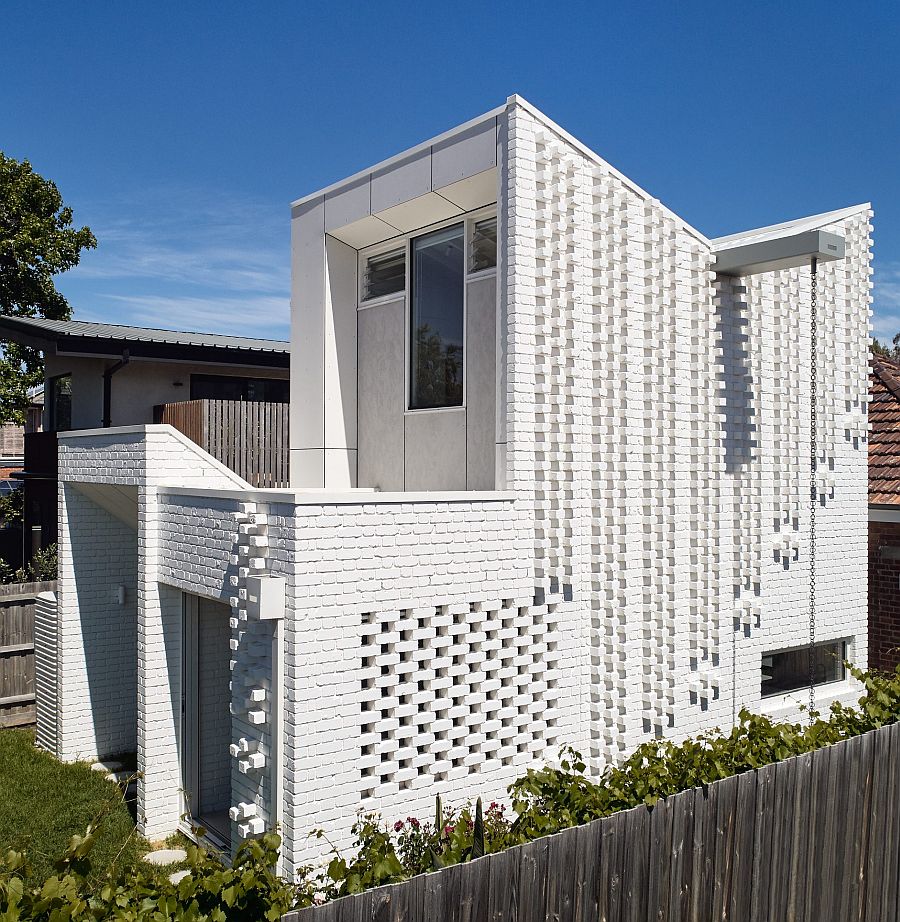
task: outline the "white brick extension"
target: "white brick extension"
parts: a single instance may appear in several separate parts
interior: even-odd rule
[[[179,760],[184,593],[230,605],[230,784],[233,841],[279,822],[285,834],[285,869],[323,857],[323,844],[307,835],[318,826],[343,848],[358,808],[380,810],[388,819],[430,813],[437,792],[449,800],[502,799],[509,781],[571,743],[599,766],[652,737],[680,738],[712,726],[728,727],[742,706],[795,717],[802,698],[760,699],[760,654],[803,644],[808,639],[810,272],[804,267],[735,280],[715,275],[713,244],[527,104],[515,98],[498,118],[499,306],[503,336],[497,417],[502,491],[443,494],[254,490],[167,426],[71,433],[60,439],[59,754],[65,758],[102,756],[136,746],[144,776],[139,789],[140,830],[155,839],[177,828],[184,806]],[[863,205],[825,223],[846,240],[847,256],[820,266],[819,376],[818,639],[845,639],[857,664],[866,663],[866,398],[871,212]],[[253,575],[285,580],[284,619],[258,620],[247,594]],[[850,682],[829,689],[819,702],[856,696]]]

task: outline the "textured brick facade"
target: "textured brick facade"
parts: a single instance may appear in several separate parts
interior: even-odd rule
[[[806,694],[761,701],[761,654],[808,641],[809,529],[810,270],[792,269],[738,281],[715,276],[713,244],[530,107],[514,103],[499,121],[499,272],[501,321],[498,463],[506,492],[443,494],[328,493],[254,490],[163,426],[65,437],[59,468],[66,486],[88,483],[135,490],[137,567],[137,744],[145,776],[139,791],[142,831],[158,837],[176,828],[181,808],[178,760],[182,593],[230,604],[231,812],[234,841],[281,822],[287,867],[322,857],[323,845],[307,833],[321,826],[338,847],[346,847],[357,808],[378,810],[390,817],[430,811],[436,793],[450,799],[502,796],[508,782],[568,742],[602,765],[651,737],[679,737],[731,722],[742,705],[796,717]],[[868,336],[870,213],[863,207],[829,226],[847,240],[847,259],[820,266],[818,521],[818,640],[845,639],[857,664],[866,664],[866,361]],[[255,619],[248,597],[253,576],[283,577],[287,594],[283,621]],[[77,615],[76,575],[63,568],[60,605],[72,625]],[[84,663],[73,653],[69,695],[86,712]],[[818,704],[858,695],[851,681],[821,691]],[[94,498],[122,509],[122,492]],[[64,553],[75,555],[77,523]],[[74,627],[63,643],[82,643]]]

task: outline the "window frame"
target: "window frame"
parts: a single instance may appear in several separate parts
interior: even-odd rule
[[[390,238],[391,240],[367,248],[360,252],[361,258],[358,264],[358,309],[364,309],[368,307],[390,302],[399,298],[405,297],[409,281],[409,269],[408,265],[410,250],[407,239]],[[366,275],[367,265],[370,259],[388,255],[395,252],[404,252],[404,287],[397,291],[371,298],[365,298]]]
[[[405,413],[412,414],[427,412],[457,411],[466,409],[467,393],[467,371],[468,355],[467,342],[468,286],[467,263],[469,252],[468,222],[461,216],[454,221],[444,222],[440,225],[423,231],[410,234],[407,240],[408,249],[405,324]],[[411,407],[412,387],[412,330],[413,294],[412,263],[413,241],[447,228],[451,228],[462,225],[463,247],[462,313],[462,394],[460,403],[446,406],[430,407]]]
[[[494,203],[461,214],[448,219],[421,227],[407,233],[399,233],[395,236],[359,250],[357,264],[357,311],[365,310],[404,299],[404,415],[459,412],[467,408],[468,352],[466,340],[468,327],[468,283],[497,275],[500,261],[500,242],[498,206]],[[412,240],[457,224],[462,224],[464,229],[463,328],[463,387],[462,404],[443,407],[410,408],[411,388],[411,274]],[[405,250],[405,284],[403,290],[376,298],[364,300],[366,263],[369,258],[401,249]],[[469,272],[474,223],[493,217],[498,220],[497,265],[475,272]],[[499,290],[496,298],[499,305]]]
[[[45,379],[45,402],[47,431],[54,432],[72,431],[72,389],[73,377],[72,372],[64,372]],[[58,429],[56,390],[56,385],[58,381],[67,377],[70,381],[69,400],[70,404],[70,430]],[[46,399],[49,391],[49,401]]]
[[[776,656],[781,654],[801,652],[808,649],[808,643],[797,646],[783,647],[772,650],[764,650],[760,652],[759,664],[760,674],[759,693],[761,703],[777,703],[789,697],[805,691],[809,688],[808,681],[804,684],[792,689],[763,693],[763,658],[767,656]],[[823,647],[840,645],[842,649],[840,660],[841,675],[837,678],[815,684],[814,689],[821,689],[839,685],[847,681],[848,673],[843,664],[848,659],[852,660],[852,638],[847,636],[815,641],[815,647]]]

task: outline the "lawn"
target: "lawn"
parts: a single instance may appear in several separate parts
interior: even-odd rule
[[[64,764],[34,747],[32,731],[16,729],[0,729],[0,851],[13,848],[27,852],[34,877],[42,880],[54,872],[53,862],[63,853],[73,834],[84,834],[87,825],[98,818],[104,817],[91,858],[94,872],[102,872],[113,865],[124,867],[130,866],[147,847],[135,830],[133,819],[117,785],[105,779],[103,773],[92,771],[87,763]]]

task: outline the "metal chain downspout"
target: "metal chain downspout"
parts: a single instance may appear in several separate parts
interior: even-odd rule
[[[815,655],[814,651],[816,627],[816,515],[818,500],[817,465],[818,461],[817,428],[818,374],[817,301],[817,259],[813,257],[811,263],[811,342],[810,353],[811,359],[810,386],[810,501],[809,552],[809,637],[808,660],[809,684],[809,723],[813,724],[815,705]]]

